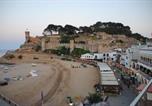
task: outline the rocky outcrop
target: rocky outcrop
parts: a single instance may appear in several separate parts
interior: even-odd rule
[[[24,45],[23,43],[17,51],[21,51],[28,52],[40,51],[41,49],[41,37],[36,36],[38,37],[34,37],[30,36],[30,32],[29,31],[25,31],[25,40]]]

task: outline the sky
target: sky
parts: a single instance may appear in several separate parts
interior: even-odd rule
[[[41,36],[43,31],[48,25],[49,24],[56,24],[61,25],[70,24],[78,27],[79,26],[90,25],[94,24],[98,21],[105,22],[119,22],[124,24],[130,26],[133,33],[139,33],[147,37],[151,37],[152,29],[152,0],[0,0],[0,49],[14,49],[18,48],[21,44],[23,44],[25,40],[25,36],[24,33],[26,29],[30,30],[31,35],[34,36],[38,35]]]

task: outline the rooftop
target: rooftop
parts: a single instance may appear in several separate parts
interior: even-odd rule
[[[115,73],[101,73],[101,84],[104,85],[119,85],[117,80],[114,74]]]
[[[105,63],[98,62],[97,64],[98,64],[100,71],[112,71],[112,69]]]

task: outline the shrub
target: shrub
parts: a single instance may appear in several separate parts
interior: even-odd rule
[[[87,53],[91,53],[89,52],[91,51],[80,48],[74,48],[74,49],[71,54],[73,56],[79,57],[83,54]]]
[[[36,53],[37,52],[41,50],[41,46],[39,45],[38,44],[35,48]]]
[[[38,60],[40,58],[37,57],[33,57],[34,60]]]
[[[116,40],[116,43],[124,43],[124,41],[120,40]]]
[[[94,103],[100,103],[98,102],[102,101],[103,98],[102,97],[100,93],[89,93],[88,99],[92,105]]]
[[[14,54],[7,54],[3,57],[7,59],[11,59],[15,58]]]
[[[18,59],[22,59],[23,57],[24,56],[20,55],[19,54]]]

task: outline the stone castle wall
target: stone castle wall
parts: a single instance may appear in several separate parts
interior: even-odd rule
[[[70,40],[70,43],[60,43],[60,37],[58,36],[54,37],[56,36],[50,36],[50,38],[48,42],[47,43],[44,37],[41,41],[42,52],[43,51],[47,49],[55,49],[61,46],[64,46],[71,49],[69,50],[71,51],[75,48],[80,48],[91,51],[92,52],[98,52],[98,46],[97,42],[93,41],[88,41],[88,42],[84,44],[78,43],[74,43],[74,40]]]

